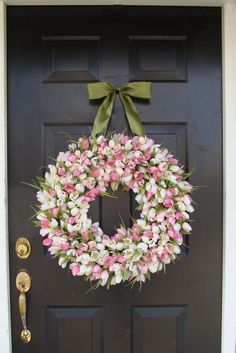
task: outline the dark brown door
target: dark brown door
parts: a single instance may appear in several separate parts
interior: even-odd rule
[[[222,189],[221,50],[220,9],[193,8],[115,7],[8,7],[8,76],[9,220],[10,263],[13,353],[27,352],[36,353],[219,353],[221,337]],[[58,152],[66,149],[66,133],[76,139],[82,134],[89,134],[99,103],[88,102],[86,83],[100,80],[110,82],[120,87],[131,81],[144,80],[153,81],[153,97],[149,103],[135,102],[148,135],[169,148],[189,170],[195,168],[191,181],[195,185],[204,186],[195,193],[194,198],[197,204],[194,216],[193,233],[187,240],[189,249],[176,264],[167,267],[167,274],[153,275],[140,292],[138,286],[131,289],[119,284],[109,290],[100,288],[85,295],[90,286],[80,278],[72,278],[70,271],[60,269],[56,261],[46,254],[41,244],[41,238],[29,219],[34,214],[30,206],[36,204],[35,191],[20,182],[25,181],[30,182]],[[105,198],[93,204],[92,219],[100,221],[104,230],[109,233],[119,224],[119,212],[127,225],[130,221],[129,214],[134,214],[131,194],[122,192],[116,200]],[[18,310],[18,292],[15,287],[15,275],[23,268],[28,269],[32,278],[32,287],[27,297],[28,325],[32,333],[32,341],[25,345],[20,341],[21,323]],[[21,235],[28,237],[32,246],[31,256],[26,260],[20,260],[15,253],[15,241]],[[109,130],[121,131],[127,126],[122,106],[117,98]]]

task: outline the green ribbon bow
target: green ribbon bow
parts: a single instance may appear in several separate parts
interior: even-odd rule
[[[100,99],[105,97],[104,101],[99,108],[97,113],[95,119],[92,132],[92,136],[95,137],[97,133],[101,133],[107,130],[107,128],[113,109],[116,94],[119,94],[120,99],[124,107],[124,108],[130,128],[133,133],[141,136],[145,136],[145,131],[143,126],[140,120],[138,113],[134,104],[132,101],[131,97],[134,97],[144,99],[151,99],[151,82],[131,82],[126,86],[122,88],[116,88],[111,84],[107,82],[88,83],[88,91],[89,99]]]

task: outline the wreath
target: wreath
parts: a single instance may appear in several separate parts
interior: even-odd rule
[[[186,178],[183,168],[168,150],[162,147],[146,136],[132,136],[116,133],[109,136],[103,135],[96,137],[96,132],[89,137],[82,137],[70,144],[67,152],[60,152],[54,165],[50,164],[44,178],[38,178],[39,186],[37,197],[40,204],[37,213],[37,224],[40,228],[40,233],[43,238],[43,245],[47,247],[50,254],[59,258],[59,265],[64,269],[68,264],[73,276],[82,276],[87,280],[96,282],[95,286],[107,286],[114,285],[127,281],[132,284],[136,282],[141,283],[150,278],[151,273],[159,272],[168,264],[175,261],[179,257],[183,243],[183,234],[190,233],[189,214],[194,211],[190,194],[193,188]],[[115,192],[120,187],[127,191],[132,190],[140,212],[140,218],[133,221],[133,225],[127,229],[123,223],[116,230],[114,235],[105,234],[97,222],[93,222],[89,215],[90,203],[98,197],[108,197],[108,186]]]

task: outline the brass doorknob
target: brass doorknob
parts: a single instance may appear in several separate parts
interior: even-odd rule
[[[16,281],[16,286],[20,293],[19,300],[19,308],[23,329],[21,333],[21,338],[24,343],[26,343],[30,342],[31,338],[31,332],[27,329],[26,314],[26,297],[25,293],[29,291],[31,287],[31,279],[28,273],[24,269],[17,274]]]
[[[17,239],[16,246],[15,248],[17,256],[21,259],[27,259],[29,256],[31,251],[31,247],[30,243],[28,239],[24,237],[21,237]]]

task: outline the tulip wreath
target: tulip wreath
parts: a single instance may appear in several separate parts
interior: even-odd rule
[[[60,152],[54,165],[49,165],[44,178],[39,178],[39,190],[36,195],[40,204],[37,213],[37,224],[40,228],[40,233],[43,238],[43,245],[47,247],[50,254],[59,258],[59,265],[64,268],[68,265],[73,276],[81,276],[90,281],[96,281],[95,286],[108,286],[127,281],[130,283],[143,282],[153,273],[161,271],[168,264],[175,261],[179,256],[183,242],[183,234],[190,233],[189,214],[194,211],[190,194],[193,188],[186,178],[183,168],[167,149],[155,144],[153,140],[143,135],[141,122],[136,119],[132,120],[133,112],[137,112],[130,99],[133,87],[137,95],[138,86],[143,87],[141,83],[130,84],[119,91],[107,82],[103,87],[104,91],[98,96],[95,91],[101,92],[101,84],[89,84],[89,97],[93,99],[105,97],[103,104],[100,108],[96,117],[93,131],[91,137],[81,137],[76,141],[72,141],[66,152]],[[114,192],[120,187],[127,191],[133,190],[140,212],[140,218],[133,221],[132,228],[127,228],[123,225],[116,229],[115,234],[109,235],[105,234],[98,223],[93,223],[88,214],[90,203],[98,196],[106,196],[109,185]],[[107,126],[112,110],[116,93],[122,97],[126,113],[131,127],[140,129],[139,136],[132,137],[124,134],[117,133],[110,135],[97,134],[99,125],[104,130]],[[140,98],[149,98],[149,93],[145,95],[142,91]],[[145,82],[146,88],[151,86]],[[130,111],[127,115],[127,107]]]

